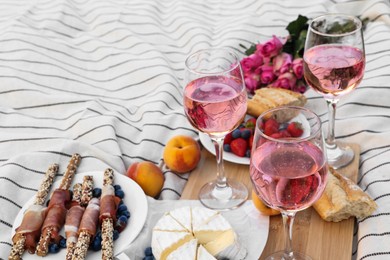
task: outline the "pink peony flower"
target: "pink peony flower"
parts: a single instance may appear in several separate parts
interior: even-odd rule
[[[250,93],[254,93],[254,92],[260,85],[260,79],[259,74],[255,73],[245,74],[245,84],[247,89]]]
[[[275,79],[275,75],[273,71],[273,67],[268,65],[263,65],[261,68],[260,80],[261,84],[265,84],[267,85],[271,83]]]
[[[272,57],[276,56],[281,50],[283,46],[283,44],[279,38],[275,36],[273,36],[273,38],[265,43],[263,44],[257,44],[256,47],[256,52],[259,52],[262,56],[271,58]]]
[[[259,67],[263,64],[263,60],[262,56],[256,53],[254,53],[249,56],[243,59],[242,58],[241,64],[242,68],[245,73],[249,72],[253,72]]]
[[[296,85],[291,89],[296,92],[303,93],[306,91],[307,87],[303,81],[302,80],[298,80],[296,83]]]
[[[284,52],[283,52],[273,58],[273,66],[274,72],[276,75],[280,75],[285,73],[289,71],[291,67],[292,63],[292,55]]]
[[[297,79],[301,79],[303,76],[303,59],[301,58],[297,58],[293,60],[292,65],[292,69],[294,73],[297,78]]]
[[[276,87],[280,88],[291,89],[295,86],[297,80],[294,74],[290,72],[286,72],[278,77],[276,81],[272,84],[272,87]]]

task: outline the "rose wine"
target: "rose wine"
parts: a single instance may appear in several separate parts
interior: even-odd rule
[[[244,117],[246,112],[246,102],[247,98],[245,89],[239,79],[233,77],[219,76],[211,76],[197,79],[191,82],[185,87],[184,94],[184,104],[185,112],[189,120],[194,127],[203,132],[216,136],[223,136],[238,126],[238,125]]]
[[[324,45],[318,45],[304,52],[304,70],[305,78],[309,85],[315,90],[325,96],[325,98],[333,99],[337,96],[341,96],[348,93],[358,86],[363,77],[365,65],[365,57],[363,51],[354,47],[341,45],[329,44]]]
[[[312,143],[307,141],[299,143],[280,143],[268,141],[256,148],[251,157],[250,173],[252,182],[257,192],[263,199],[265,203],[272,207],[280,210],[295,211],[301,210],[307,208],[317,200],[325,188],[327,169],[322,150]]]

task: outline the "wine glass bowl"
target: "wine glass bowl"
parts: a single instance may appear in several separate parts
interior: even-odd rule
[[[238,57],[233,52],[226,49],[206,49],[190,54],[185,63],[185,77],[186,85],[184,89],[183,102],[185,113],[191,125],[200,131],[209,135],[216,149],[217,169],[217,179],[204,185],[200,191],[199,198],[204,206],[214,209],[223,210],[232,209],[237,207],[244,203],[248,196],[247,188],[242,183],[226,178],[223,165],[223,141],[225,136],[239,125],[245,117],[247,106],[247,96],[243,78],[243,74]]]
[[[304,57],[304,76],[309,86],[324,97],[327,103],[329,112],[329,119],[328,132],[326,140],[329,164],[337,169],[350,163],[354,157],[354,153],[351,148],[335,140],[334,128],[335,122],[336,106],[340,98],[354,90],[360,83],[364,75],[365,59],[364,41],[362,31],[362,24],[360,20],[353,16],[342,14],[327,14],[315,18],[310,24],[306,39]]]
[[[292,226],[296,212],[306,209],[319,199],[325,188],[328,169],[324,141],[322,135],[321,121],[317,115],[308,109],[300,107],[281,107],[264,112],[257,120],[253,144],[251,152],[250,177],[257,195],[270,207],[281,211],[285,228],[286,249],[275,253],[266,259],[310,259],[310,258],[292,250]],[[294,137],[287,135],[282,136],[267,133],[271,123],[277,124],[278,131],[282,132],[285,127],[294,122],[303,130],[302,135]]]

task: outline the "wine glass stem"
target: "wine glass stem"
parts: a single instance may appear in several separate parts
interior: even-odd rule
[[[336,147],[335,134],[335,130],[334,132],[335,126],[335,122],[336,108],[338,100],[326,100],[328,107],[329,117],[328,130],[328,134],[326,140],[326,141],[328,148],[334,148]]]
[[[294,213],[288,212],[282,212],[282,216],[285,234],[285,259],[293,259],[292,240],[292,233],[293,225],[295,217],[295,211]]]
[[[227,180],[225,176],[223,161],[223,147],[224,137],[217,138],[213,137],[211,139],[214,145],[216,154],[217,166],[217,179],[216,184],[218,188],[225,188],[227,184]]]

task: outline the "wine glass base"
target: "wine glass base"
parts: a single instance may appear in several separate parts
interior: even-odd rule
[[[341,143],[336,143],[336,145],[332,147],[333,146],[327,146],[327,150],[328,164],[334,168],[334,169],[338,169],[343,167],[351,163],[354,158],[354,153],[353,149],[349,146]]]
[[[267,256],[265,260],[312,260],[312,258],[308,256],[298,252],[291,252],[290,254],[286,254],[286,251],[279,251],[277,252],[276,252],[271,255]]]
[[[248,197],[248,190],[245,185],[239,182],[228,179],[226,187],[218,187],[215,181],[210,182],[205,184],[201,189],[199,193],[199,197],[200,201],[205,207],[216,210],[227,210],[234,209],[238,207],[244,203]]]

